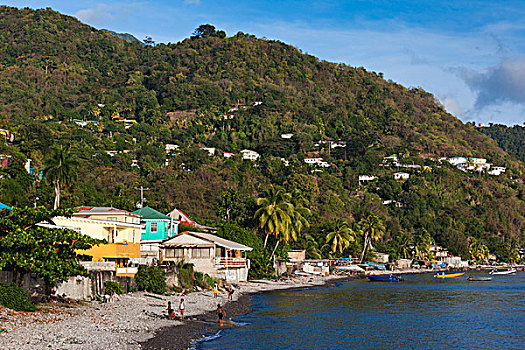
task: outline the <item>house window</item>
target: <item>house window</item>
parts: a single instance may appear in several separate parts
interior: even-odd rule
[[[176,258],[183,258],[184,256],[184,248],[175,248],[177,249],[173,249],[174,255],[172,255]]]
[[[152,233],[156,233],[157,231],[157,226],[158,224],[156,222],[152,222],[150,225],[150,230]]]
[[[117,221],[117,217],[107,217],[107,221]]]
[[[210,256],[210,249],[208,248],[193,248],[192,251],[192,258],[209,258]]]

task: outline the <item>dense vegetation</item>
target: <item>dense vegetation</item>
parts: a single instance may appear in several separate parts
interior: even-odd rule
[[[200,26],[191,38],[175,44],[145,45],[126,41],[51,10],[21,10],[3,6],[0,11],[0,127],[16,135],[13,143],[0,145],[0,153],[13,156],[9,167],[2,169],[0,202],[21,206],[36,203],[52,206],[58,195],[62,207],[82,205],[113,206],[132,210],[140,195],[134,187],[146,186],[147,204],[164,212],[176,206],[203,223],[213,223],[221,227],[223,236],[258,230],[259,236],[248,238],[258,247],[266,235],[254,215],[258,207],[257,198],[266,198],[265,192],[272,184],[282,186],[285,193],[300,192],[310,227],[305,226],[297,239],[283,243],[285,247],[306,248],[312,256],[328,256],[336,246],[337,254],[358,256],[368,248],[370,238],[347,245],[332,241],[347,239],[341,220],[356,233],[372,214],[385,224],[385,232],[375,246],[401,257],[405,248],[417,246],[414,242],[434,241],[467,258],[470,236],[506,260],[524,241],[525,214],[524,187],[512,179],[522,175],[523,164],[505,152],[493,140],[447,113],[430,93],[383,80],[382,74],[355,67],[322,61],[282,42],[260,39],[240,32],[230,37],[210,26]],[[436,158],[457,155],[483,157],[493,164],[507,166],[506,174],[497,178],[482,174],[463,173]],[[431,166],[431,170],[411,169],[408,181],[393,181],[392,174],[399,169],[381,166],[382,158],[395,152],[403,163]],[[257,162],[243,161],[239,155],[224,159],[221,151],[238,152],[248,147],[262,154]],[[75,160],[68,169],[49,172],[66,151]],[[321,169],[303,163],[305,157],[320,156],[332,166]],[[346,146],[332,149],[318,140],[342,140]],[[378,175],[379,179],[370,183],[358,183],[360,174]],[[166,155],[165,144],[178,144],[179,150]],[[34,175],[29,175],[23,166],[30,157]],[[200,148],[206,146],[219,149],[213,157]],[[283,133],[293,133],[291,140],[280,137]],[[267,261],[260,260],[262,272]]]
[[[513,154],[521,160],[525,161],[525,126],[516,125],[509,127],[505,125],[497,124],[492,124],[488,127],[482,127],[478,128],[482,133],[494,139],[502,149],[511,154]]]

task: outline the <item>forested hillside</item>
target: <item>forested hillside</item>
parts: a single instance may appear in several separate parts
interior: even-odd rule
[[[502,149],[509,153],[514,155],[522,161],[525,161],[525,127],[519,125],[515,125],[511,127],[499,124],[492,124],[488,127],[481,127],[477,129],[482,132],[482,133],[494,139]]]
[[[524,240],[525,217],[524,186],[514,180],[522,175],[522,163],[502,150],[493,140],[446,112],[433,95],[418,88],[409,88],[384,80],[381,73],[320,60],[284,43],[261,39],[240,32],[230,37],[210,26],[203,26],[192,37],[175,44],[145,45],[126,41],[51,10],[21,10],[3,6],[0,11],[0,127],[14,136],[14,141],[0,145],[0,153],[12,155],[9,167],[2,168],[0,201],[12,205],[53,204],[54,193],[51,179],[40,179],[39,170],[46,170],[55,155],[66,150],[77,160],[72,166],[76,175],[62,191],[62,206],[95,205],[132,209],[139,199],[138,186],[148,187],[146,204],[165,211],[176,206],[201,222],[216,223],[224,219],[254,230],[255,199],[271,185],[280,185],[290,192],[299,191],[311,211],[309,233],[293,245],[314,248],[326,256],[325,237],[339,218],[353,224],[373,213],[386,224],[386,234],[378,246],[399,256],[403,238],[427,236],[456,253],[467,257],[471,235],[502,257],[509,256]],[[462,172],[437,159],[451,156],[481,157],[508,170],[500,177]],[[411,174],[407,181],[397,181],[391,176],[400,169],[383,165],[383,157],[396,153],[402,163],[422,166],[402,170]],[[255,162],[243,160],[239,152],[244,149],[256,150],[262,156]],[[320,157],[330,165],[323,169],[305,163],[303,159]],[[377,181],[359,183],[359,175],[378,175]],[[22,167],[30,157],[34,176]],[[167,155],[165,144],[178,145],[177,149]],[[201,147],[216,148],[213,157]],[[340,141],[340,147],[330,148],[329,141]],[[223,157],[223,151],[237,154],[230,158]],[[356,246],[347,250],[353,254],[360,249]],[[281,134],[294,134],[284,139]]]

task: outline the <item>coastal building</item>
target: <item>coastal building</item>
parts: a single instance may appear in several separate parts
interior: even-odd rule
[[[258,153],[252,150],[245,149],[239,152],[242,154],[242,158],[245,160],[256,161],[260,156]]]
[[[505,167],[495,166],[496,167],[492,167],[488,172],[489,175],[499,176],[500,175],[506,171],[506,169]]]
[[[378,252],[374,252],[375,258],[375,262],[385,264],[389,262],[389,254],[385,253]]]
[[[146,260],[147,264],[159,258],[159,246],[162,241],[177,234],[178,225],[178,221],[149,207],[144,207],[133,212],[141,216],[140,221],[142,225],[140,239],[140,245],[141,257]]]
[[[178,150],[179,148],[179,146],[174,144],[166,144],[165,147],[165,151],[168,155],[169,154]]]
[[[292,138],[294,134],[292,133],[289,133],[285,134],[281,134],[281,138],[286,139],[290,139]]]
[[[234,156],[235,154],[236,153],[227,152],[223,152],[223,157],[226,158],[230,158]]]
[[[208,232],[216,232],[217,230],[216,228],[203,225],[199,224],[179,209],[175,208],[170,212],[166,215],[168,216],[174,220],[178,222],[178,225],[182,225],[189,226]]]
[[[214,278],[226,279],[229,282],[238,282],[247,280],[250,266],[250,261],[245,254],[253,248],[207,233],[193,232],[183,232],[163,242],[160,246],[160,255],[163,261],[167,261],[178,262],[183,261],[193,264],[195,270],[209,275]]]
[[[331,165],[327,162],[323,161],[323,159],[319,157],[315,158],[305,158],[304,161],[306,164],[323,167],[328,167]]]
[[[468,162],[468,160],[466,157],[456,156],[448,159],[448,161],[451,165],[456,166],[460,164],[463,164]]]
[[[54,217],[52,227],[69,228],[93,238],[100,239],[105,239],[108,243],[103,245],[95,246],[80,253],[91,256],[93,261],[101,261],[112,262],[115,264],[117,276],[134,276],[137,271],[137,267],[129,267],[130,259],[138,259],[141,257],[140,248],[140,231],[142,227],[140,223],[140,215],[111,207],[78,207],[78,212],[73,213],[72,217]]]

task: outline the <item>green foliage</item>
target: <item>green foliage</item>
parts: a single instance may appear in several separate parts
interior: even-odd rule
[[[14,284],[10,284],[0,283],[0,305],[18,311],[28,311],[32,312],[38,310],[32,303],[29,294],[23,288],[19,287]]]
[[[138,290],[151,292],[158,294],[162,294],[166,293],[167,288],[165,276],[163,271],[159,268],[155,266],[139,266],[137,274],[135,276],[135,282],[136,280]]]
[[[69,216],[72,211],[64,210],[48,210],[43,207],[31,208],[26,207],[0,211],[0,269],[10,269],[20,276],[25,273],[34,273],[44,278],[50,282],[57,283],[67,280],[69,276],[82,275],[88,273],[79,263],[79,256],[75,251],[89,249],[95,245],[104,243],[104,241],[92,238],[72,230],[49,228],[37,224],[44,222],[52,222],[52,218],[56,216]]]
[[[104,284],[105,293],[109,295],[111,295],[115,294],[119,295],[123,294],[123,292],[118,282],[114,281],[105,281]]]

